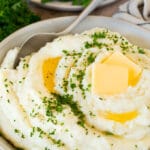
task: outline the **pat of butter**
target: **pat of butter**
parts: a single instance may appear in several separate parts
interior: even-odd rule
[[[128,84],[134,86],[138,81],[140,75],[142,71],[142,69],[140,67],[127,57],[121,53],[120,52],[116,52],[114,53],[106,59],[104,59],[106,60],[102,63],[112,65],[122,66],[128,68],[129,72],[129,80]]]
[[[44,61],[43,64],[42,68],[43,74],[43,79],[45,87],[49,90],[49,92],[53,93],[57,92],[55,90],[55,73],[59,62],[61,58],[62,57],[53,57],[55,58],[50,58]]]
[[[112,120],[117,122],[124,123],[128,121],[130,121],[134,119],[138,116],[138,112],[136,110],[132,111],[123,113],[119,113],[105,112],[100,112],[100,116],[102,116],[106,119]]]
[[[109,95],[118,94],[123,92],[127,89],[128,85],[128,69],[127,67],[112,65],[107,64],[95,63],[94,65],[93,63],[92,74],[92,92],[97,95]]]

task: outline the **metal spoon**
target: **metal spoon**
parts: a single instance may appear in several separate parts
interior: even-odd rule
[[[65,35],[71,32],[73,29],[74,28],[90,13],[98,6],[102,3],[103,3],[104,0],[92,0],[92,1],[89,5],[79,16],[70,26],[63,31],[58,33],[41,33],[33,35],[29,38],[23,43],[17,56],[15,60],[14,67],[15,69],[18,65],[21,57],[22,58],[26,56],[31,54],[32,53],[37,51],[42,47],[48,42],[52,41],[55,38],[62,35]]]

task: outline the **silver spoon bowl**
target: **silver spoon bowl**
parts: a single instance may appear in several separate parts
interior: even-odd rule
[[[15,69],[18,65],[21,57],[22,58],[26,56],[29,55],[34,52],[36,52],[48,42],[52,41],[54,39],[59,36],[65,35],[69,33],[89,14],[105,0],[93,0],[89,5],[79,16],[70,26],[63,31],[58,33],[41,33],[33,35],[29,38],[23,43],[17,56],[15,60],[14,67]]]

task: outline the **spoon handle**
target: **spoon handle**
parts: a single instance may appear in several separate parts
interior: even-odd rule
[[[88,7],[84,9],[84,10],[74,22],[67,28],[63,31],[62,30],[61,34],[66,34],[70,32],[70,30],[71,32],[73,28],[74,29],[84,18],[88,16],[88,14],[90,14],[100,3],[101,1],[101,3],[105,0],[92,0],[92,2],[87,6]]]

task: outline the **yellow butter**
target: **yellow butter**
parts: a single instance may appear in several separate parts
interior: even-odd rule
[[[54,58],[50,58],[44,61],[42,69],[43,75],[44,84],[46,88],[47,88],[49,92],[54,93],[55,93],[55,88],[54,90],[55,84],[55,75],[56,69],[61,58],[62,57],[58,57]]]
[[[128,69],[127,67],[112,65],[96,63],[94,65],[93,63],[92,74],[92,91],[94,94],[101,95],[109,95],[118,94],[123,92],[127,89],[128,85]]]
[[[134,119],[138,116],[138,113],[135,109],[134,111],[122,113],[118,113],[106,112],[100,112],[100,116],[104,117],[106,119],[112,120],[117,122],[124,123],[128,121],[130,121]]]
[[[129,72],[129,80],[128,84],[133,86],[138,82],[142,69],[140,67],[127,57],[121,53],[120,52],[116,52],[114,53],[106,59],[104,59],[106,60],[102,63],[112,65],[122,66],[128,68]]]

